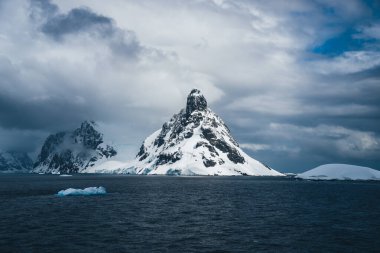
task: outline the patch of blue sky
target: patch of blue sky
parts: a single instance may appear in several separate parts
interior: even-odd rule
[[[351,28],[336,36],[325,41],[321,44],[315,47],[310,50],[314,53],[334,57],[340,55],[348,51],[358,51],[370,46],[374,43],[376,43],[376,39],[372,38],[365,38],[360,36],[360,32],[352,28]]]

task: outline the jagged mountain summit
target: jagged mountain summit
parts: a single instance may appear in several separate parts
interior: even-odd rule
[[[95,122],[89,121],[84,121],[78,129],[68,132],[60,132],[49,136],[46,140],[42,148],[34,167],[33,172],[38,173],[76,173],[83,172],[87,169],[99,163],[103,162],[109,158],[114,156],[118,153],[113,147],[104,143],[103,136],[97,129]]]
[[[0,150],[0,173],[26,173],[30,172],[33,167],[33,162],[31,158],[26,153],[20,152],[7,151],[1,152]]]
[[[206,99],[198,89],[194,89],[188,94],[186,108],[176,114],[157,131],[147,138],[142,145],[139,152],[131,166],[123,171],[125,173],[148,174],[183,175],[258,175],[281,176],[282,174],[274,170],[268,166],[248,156],[245,152],[240,149],[238,144],[231,135],[230,130],[221,119],[212,110],[208,108]]]

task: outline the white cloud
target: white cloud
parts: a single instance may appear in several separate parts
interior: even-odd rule
[[[327,105],[319,103],[321,101],[311,101],[306,105],[304,101],[300,100],[299,94],[291,96],[288,94],[268,94],[264,95],[260,95],[245,97],[228,104],[226,108],[235,111],[244,111],[260,113],[264,115],[293,116],[303,115],[307,114],[311,116],[314,115],[334,116],[365,115],[369,115],[378,112],[379,110],[376,106],[364,105],[352,103]],[[323,91],[327,94],[332,91]]]
[[[373,23],[373,24],[366,26],[361,27],[361,34],[359,35],[362,35],[357,37],[361,38],[374,38],[380,40],[380,23]]]
[[[350,51],[336,57],[332,59],[329,59],[317,61],[311,64],[311,68],[318,72],[322,74],[347,74],[359,72],[368,69],[370,69],[376,66],[380,65],[380,52],[374,51]]]
[[[244,149],[248,149],[254,151],[266,150],[270,150],[271,148],[271,146],[266,144],[262,144],[248,143],[243,143],[239,145],[241,146],[240,147]]]
[[[274,144],[270,145],[266,144],[245,143],[244,143],[239,146],[244,149],[253,151],[254,152],[261,151],[278,152],[282,152],[288,154],[286,155],[291,155],[293,156],[298,155],[299,151],[300,153],[300,148],[287,146],[288,145],[278,145]]]

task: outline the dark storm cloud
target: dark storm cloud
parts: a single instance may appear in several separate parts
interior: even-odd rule
[[[134,33],[130,31],[123,30],[117,27],[113,19],[93,12],[90,8],[85,7],[75,8],[71,9],[68,13],[60,13],[58,6],[49,1],[35,0],[31,0],[31,18],[33,19],[37,16],[42,17],[43,21],[40,28],[43,33],[57,41],[62,41],[66,36],[73,35],[77,35],[85,33],[102,39],[106,41],[111,49],[118,55],[133,58],[137,57],[142,48]]]
[[[51,0],[31,0],[30,2],[31,6],[31,10],[32,10],[30,14],[32,18],[38,18],[38,16],[42,15],[49,16],[47,17],[57,14],[59,10],[58,6],[52,3],[51,4]]]
[[[60,126],[65,125],[64,122],[77,121],[85,116],[83,107],[75,103],[71,92],[58,95],[53,95],[46,97],[33,97],[26,88],[28,81],[22,78],[22,73],[25,66],[18,66],[14,64],[8,59],[4,57],[0,57],[0,71],[1,79],[0,83],[2,88],[0,91],[0,128],[7,129],[30,129],[39,130],[56,129]],[[65,85],[63,80],[55,80],[56,85]],[[54,79],[54,72],[47,78]]]
[[[0,83],[2,89],[0,89],[0,129],[9,131],[13,129],[22,130],[52,132],[76,128],[83,120],[109,120],[118,116],[118,110],[109,110],[111,107],[110,102],[104,99],[101,94],[97,93],[96,87],[87,81],[79,78],[81,73],[72,71],[70,72],[71,76],[65,76],[58,72],[64,70],[57,67],[53,67],[54,71],[46,71],[47,66],[33,61],[23,65],[17,65],[4,57],[0,57],[0,74],[1,78]],[[41,83],[31,79],[23,72],[32,72],[32,75],[39,75],[38,79]],[[37,87],[43,87],[43,92],[36,92]]]
[[[53,97],[48,100],[36,101],[26,101],[22,99],[19,99],[8,94],[0,94],[0,117],[1,127],[4,129],[13,129],[46,130],[65,128],[68,126],[67,122],[73,122],[77,123],[81,121],[85,118],[90,117],[89,110],[86,106],[79,106],[72,101],[72,100],[61,97]]]
[[[63,36],[74,33],[78,33],[89,30],[94,29],[100,31],[104,36],[108,36],[112,35],[113,31],[113,24],[112,19],[108,18],[104,16],[98,15],[92,12],[87,8],[78,8],[70,10],[67,14],[60,14],[49,19],[47,21],[41,28],[44,33],[58,40],[62,39]]]

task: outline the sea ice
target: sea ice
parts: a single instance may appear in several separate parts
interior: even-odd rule
[[[62,190],[57,193],[57,196],[67,196],[90,195],[97,195],[106,194],[106,190],[104,187],[100,186],[101,187],[90,187],[83,189],[79,189],[69,188],[65,190]]]

